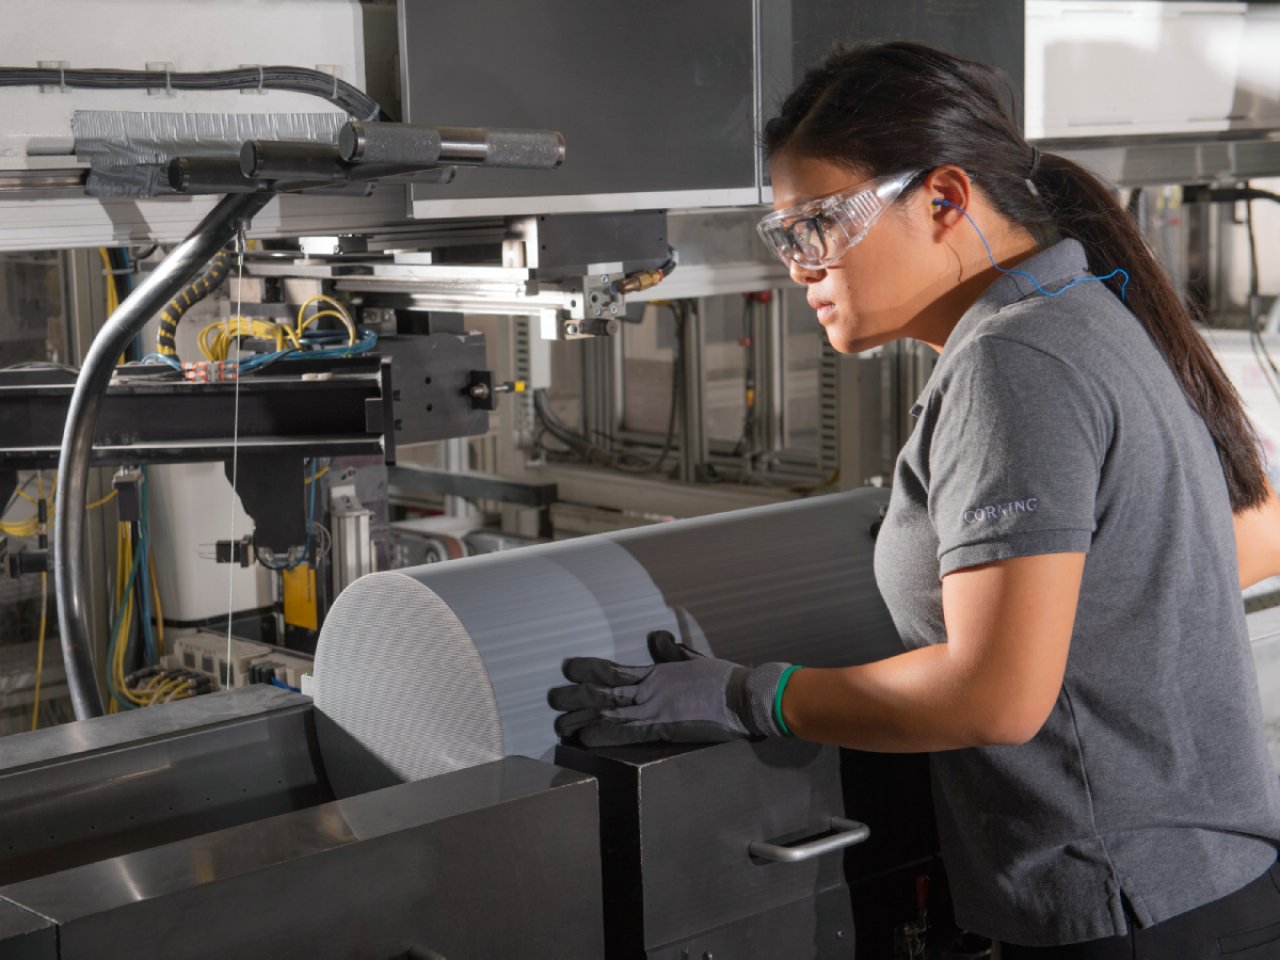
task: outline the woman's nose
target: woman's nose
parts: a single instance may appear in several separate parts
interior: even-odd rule
[[[802,284],[811,284],[821,281],[825,276],[825,269],[821,268],[814,269],[805,267],[793,261],[789,262],[789,272],[792,279],[796,282]]]

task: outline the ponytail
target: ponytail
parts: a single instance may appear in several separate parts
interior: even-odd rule
[[[1078,164],[1060,156],[1038,153],[1023,139],[1013,113],[1013,93],[1006,77],[995,69],[915,43],[894,43],[836,48],[822,64],[810,70],[765,129],[765,148],[770,155],[788,153],[839,164],[871,178],[953,164],[965,170],[986,199],[1006,220],[1041,234],[1052,231],[1083,244],[1091,273],[1099,277],[1120,266],[1130,277],[1125,301],[1170,367],[1189,404],[1202,417],[1216,445],[1234,513],[1261,507],[1269,492],[1258,443],[1239,396],[1198,330],[1186,305],[1155,260],[1132,219],[1102,182]],[[1103,281],[1119,295],[1120,279]]]

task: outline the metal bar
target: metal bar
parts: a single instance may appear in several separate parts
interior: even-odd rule
[[[388,485],[423,490],[439,494],[482,500],[491,500],[531,507],[545,507],[558,501],[558,489],[556,483],[530,483],[472,471],[445,471],[409,464],[388,467]]]
[[[63,656],[77,720],[103,715],[103,702],[95,680],[92,644],[88,623],[88,589],[85,579],[84,537],[86,493],[94,436],[101,404],[119,356],[155,313],[182,289],[234,235],[240,223],[251,219],[272,198],[270,194],[231,195],[223,199],[115,312],[92,343],[71,400],[61,449],[55,527],[55,583]]]
[[[703,416],[703,337],[702,320],[704,301],[699,299],[693,308],[686,311],[678,348],[680,352],[683,380],[680,439],[680,480],[687,483],[698,480],[699,467],[706,461],[707,453]]]
[[[300,456],[335,456],[335,445],[343,447],[342,455],[382,454],[386,438],[381,427],[371,429],[367,415],[367,403],[390,403],[389,362],[380,365],[376,357],[323,361],[279,361],[279,368],[289,367],[291,376],[246,376],[240,391],[240,443],[246,447],[277,442]],[[102,402],[90,458],[93,464],[188,462],[229,458],[235,413],[234,384],[128,379],[124,382],[113,382]],[[75,376],[57,371],[0,371],[0,464],[25,470],[56,466],[74,385],[59,380]],[[339,374],[331,379],[306,381],[300,376],[317,368]],[[132,367],[115,368],[126,374]]]
[[[793,846],[782,846],[760,841],[753,841],[748,848],[751,855],[759,858],[782,863],[796,863],[806,861],[824,854],[844,849],[864,841],[870,836],[870,829],[864,824],[843,818],[833,817],[830,822],[831,829],[836,832],[832,835]]]

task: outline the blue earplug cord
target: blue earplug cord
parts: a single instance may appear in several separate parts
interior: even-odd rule
[[[1128,273],[1122,269],[1116,269],[1106,276],[1077,278],[1055,292],[1050,292],[1043,289],[1033,276],[1023,271],[1001,268],[996,262],[989,245],[976,223],[964,208],[942,199],[936,199],[932,201],[934,206],[950,206],[960,211],[974,228],[985,247],[992,264],[995,269],[1003,273],[1023,276],[1030,280],[1041,294],[1048,297],[1058,296],[1077,284],[1088,281],[1104,281],[1121,274],[1124,278],[1121,291],[1121,297],[1124,301],[1129,277]]]

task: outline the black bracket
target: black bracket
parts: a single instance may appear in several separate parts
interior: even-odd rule
[[[290,547],[305,544],[307,532],[307,511],[303,458],[292,456],[247,454],[242,452],[238,459],[236,490],[246,511],[255,524],[254,545],[270,549],[274,555],[284,555]],[[224,469],[229,481],[232,476],[232,462],[224,462]]]
[[[27,574],[49,572],[49,551],[45,549],[25,549],[15,554],[8,554],[10,578],[16,579]]]

